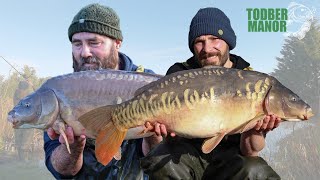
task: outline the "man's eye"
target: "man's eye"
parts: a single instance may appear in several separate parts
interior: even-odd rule
[[[102,43],[100,42],[94,41],[89,43],[93,46],[98,46]]]
[[[198,47],[199,47],[203,46],[203,42],[201,41],[195,41],[194,45]]]
[[[81,43],[79,42],[78,42],[71,43],[74,45],[72,46],[79,47],[81,46]]]

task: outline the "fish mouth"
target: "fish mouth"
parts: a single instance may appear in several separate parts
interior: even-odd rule
[[[19,121],[16,121],[12,122],[12,128],[16,129],[16,127],[17,129],[20,125]]]
[[[304,117],[300,119],[304,120],[308,120],[310,117],[314,116],[314,115],[311,108],[309,107],[310,108],[306,108],[306,113],[302,116]]]
[[[306,113],[307,111],[306,116],[307,119],[313,116],[314,116],[314,115],[311,108],[310,107],[306,109]]]
[[[295,121],[305,121],[309,119],[308,115],[306,114],[302,114],[298,116]],[[292,118],[291,121],[293,121]]]
[[[18,127],[17,123],[13,123],[12,126],[12,128],[16,129]]]
[[[312,112],[308,112],[306,113],[297,115],[297,116],[282,118],[280,119],[283,121],[294,121],[292,122],[305,121],[311,119],[309,118],[313,116]]]
[[[311,108],[310,107],[306,107],[308,108],[305,108],[305,112],[304,112],[297,116],[298,119],[302,121],[304,121],[309,120],[313,115],[314,117],[314,115]]]
[[[18,120],[11,116],[8,116],[8,122],[12,123],[12,127],[16,129],[17,128],[18,128],[20,123],[19,122]]]
[[[300,120],[304,121],[309,120],[312,115],[313,117],[313,114],[302,114],[304,115],[300,115],[299,118]]]

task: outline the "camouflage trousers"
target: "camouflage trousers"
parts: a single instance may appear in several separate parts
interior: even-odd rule
[[[240,152],[239,147],[232,144],[220,143],[211,153],[207,154],[202,153],[201,150],[202,141],[179,138],[175,140],[166,140],[151,151],[146,157],[141,160],[141,165],[145,172],[151,180],[200,180],[213,179],[217,180],[228,179],[235,179],[239,180],[250,179],[259,179],[263,180],[268,179],[272,180],[281,179],[279,175],[267,164],[267,162],[260,157],[246,157],[241,155]]]

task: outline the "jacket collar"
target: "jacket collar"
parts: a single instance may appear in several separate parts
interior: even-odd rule
[[[119,53],[119,58],[120,64],[119,69],[122,70],[128,71],[132,71],[133,67],[133,63],[131,59],[126,55],[123,53],[119,52],[118,55]]]

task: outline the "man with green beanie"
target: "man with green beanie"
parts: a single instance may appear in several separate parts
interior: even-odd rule
[[[114,159],[108,164],[104,166],[98,162],[95,156],[95,151],[94,140],[90,139],[86,139],[85,135],[77,136],[73,136],[73,131],[71,127],[66,127],[66,133],[72,154],[68,153],[64,140],[56,134],[52,128],[48,129],[44,134],[44,147],[46,160],[45,162],[48,169],[56,179],[147,179],[147,177],[140,168],[140,163],[139,159],[151,149],[152,145],[157,143],[163,138],[160,136],[167,132],[162,129],[163,125],[157,124],[156,132],[157,136],[141,139],[124,141],[121,147],[122,157],[119,161]],[[75,16],[68,30],[68,37],[72,44],[73,66],[75,72],[89,70],[105,69],[108,68],[120,70],[144,72],[153,73],[153,71],[135,65],[129,57],[119,51],[123,39],[120,27],[120,22],[119,18],[114,10],[108,7],[97,4],[91,4],[81,9]]]
[[[277,127],[280,123],[281,119],[273,115],[269,115],[258,122],[254,128],[241,134],[233,135],[223,139],[220,143],[211,153],[207,154],[202,153],[201,148],[204,139],[187,139],[179,137],[169,137],[153,149],[149,153],[141,162],[142,167],[151,179],[172,180],[182,179],[186,180],[215,179],[237,179],[241,180],[246,179],[280,179],[279,175],[257,154],[265,147],[265,136],[267,132]],[[190,25],[189,36],[189,46],[190,50],[194,55],[183,63],[176,63],[168,69],[167,74],[190,69],[201,68],[207,66],[222,66],[228,68],[232,68],[250,70],[250,64],[240,57],[229,53],[229,51],[235,48],[236,44],[236,36],[231,26],[229,18],[218,8],[205,8],[199,10],[192,20]]]

